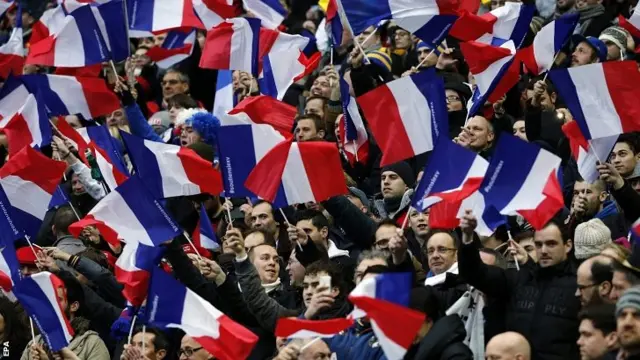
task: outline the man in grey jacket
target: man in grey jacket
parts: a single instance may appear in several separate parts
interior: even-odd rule
[[[66,206],[64,207],[60,207],[56,212],[53,219],[52,232],[56,236],[56,240],[53,246],[58,248],[64,252],[71,255],[75,255],[85,250],[86,247],[82,241],[73,237],[68,230],[69,226],[78,220],[72,209]]]

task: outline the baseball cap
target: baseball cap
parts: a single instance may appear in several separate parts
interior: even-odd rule
[[[574,48],[582,42],[586,42],[597,54],[600,62],[606,61],[608,52],[607,47],[603,41],[597,38],[590,36],[586,37],[580,34],[576,34],[571,37],[572,43]]]

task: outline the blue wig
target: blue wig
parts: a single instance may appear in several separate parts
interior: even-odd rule
[[[218,118],[208,112],[202,112],[198,112],[194,114],[188,119],[185,122],[185,124],[192,127],[202,138],[204,142],[214,147],[216,143],[217,131],[220,126],[220,122]]]

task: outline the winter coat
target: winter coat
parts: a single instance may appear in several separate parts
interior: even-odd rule
[[[620,212],[616,203],[611,200],[606,200],[603,205],[603,209],[593,217],[599,219],[610,229],[611,233],[612,239],[617,239],[621,237],[626,237],[628,233],[629,228],[623,216]]]
[[[82,360],[110,360],[109,351],[97,333],[93,331],[87,331],[82,334],[75,336],[67,347],[78,356]],[[32,360],[30,353],[30,348],[33,341],[30,341],[22,355],[21,360]],[[36,343],[43,345],[44,343],[41,335],[37,335],[35,338]]]
[[[462,320],[456,315],[450,315],[437,320],[427,334],[421,341],[414,355],[408,353],[405,359],[422,360],[472,360],[473,356],[472,352],[463,342],[466,336],[466,332]]]
[[[479,244],[477,239],[475,243],[462,245],[458,254],[459,273],[467,282],[487,295],[505,302],[505,330],[519,332],[529,340],[532,350],[532,360],[562,360],[577,359],[579,355],[577,346],[578,324],[577,315],[580,309],[580,303],[576,295],[576,271],[570,262],[566,261],[551,267],[542,268],[529,262],[521,266],[519,271],[502,269],[482,263],[477,247]]]
[[[371,360],[385,360],[387,359],[370,325],[361,323],[359,320],[355,325],[343,332],[330,338],[325,339],[331,351],[336,354],[337,359],[352,360],[362,359]]]

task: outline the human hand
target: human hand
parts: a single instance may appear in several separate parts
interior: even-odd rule
[[[436,65],[436,68],[441,70],[454,65],[458,63],[458,60],[453,58],[453,56],[454,48],[447,48],[442,51],[438,57]]]
[[[80,360],[80,358],[72,351],[67,347],[66,347],[61,350],[61,351],[57,353],[63,360]]]
[[[408,242],[404,235],[403,230],[397,228],[397,234],[390,239],[389,243],[388,248],[392,255],[393,262],[397,265],[402,263],[405,259],[407,254],[408,246]]]
[[[512,258],[516,259],[517,262],[522,265],[523,264],[528,260],[528,254],[524,248],[522,246],[512,239],[508,240],[509,245],[507,251],[507,253],[511,255]]]
[[[583,196],[579,194],[574,196],[574,198],[572,202],[571,214],[576,216],[577,217],[582,217],[585,213],[587,209],[587,199]]]
[[[58,152],[58,156],[59,155],[61,160],[66,158],[68,155],[70,151],[66,144],[64,140],[59,137],[54,135],[51,140],[53,140],[51,144],[53,150]]]
[[[300,354],[300,347],[292,343],[290,343],[281,350],[278,354],[273,360],[297,360]]]
[[[47,254],[46,251],[41,251],[36,254],[36,265],[40,268],[47,270],[53,273],[60,271],[60,269],[56,262],[54,258]]]
[[[51,257],[55,260],[60,260],[66,262],[70,259],[71,255],[55,247],[47,247],[43,249],[46,253],[47,255]]]
[[[143,355],[140,348],[129,344],[125,344],[124,349],[120,358],[122,360],[148,360],[148,358]]]
[[[459,145],[465,147],[465,148],[469,146],[471,142],[471,138],[469,132],[463,127],[461,127],[461,131],[460,133],[453,141]]]
[[[600,174],[600,179],[612,186],[616,191],[623,187],[624,183],[624,179],[622,177],[612,164],[607,162],[604,163],[598,162],[596,168]]]
[[[100,242],[100,233],[98,229],[94,226],[87,226],[82,230],[81,235],[83,237],[93,244],[99,244]],[[169,242],[171,241],[173,240],[169,240]]]
[[[242,258],[247,255],[244,243],[243,237],[239,229],[231,227],[229,227],[224,237],[228,247],[234,252],[237,258]]]
[[[49,360],[49,357],[44,349],[41,344],[32,343],[29,350],[29,354],[31,359],[34,360]]]
[[[319,312],[332,306],[335,301],[334,297],[330,295],[330,289],[326,288],[322,288],[318,287],[313,294],[308,307],[304,314],[304,317],[309,320],[316,316]]]
[[[477,226],[477,218],[473,215],[472,210],[467,209],[460,222],[460,227],[462,231],[463,236],[462,237],[462,242],[465,244],[469,244],[473,242],[474,232]]]
[[[364,58],[364,56],[361,51],[360,51],[356,46],[349,55],[348,62],[354,69],[358,68],[362,65]]]
[[[226,275],[218,263],[212,260],[206,258],[202,258],[198,260],[199,262],[199,267],[203,276],[209,280],[211,280],[215,282],[217,286],[221,286],[226,280]]]
[[[337,72],[334,67],[331,65],[326,67],[325,67],[324,71],[325,71],[326,76],[329,81],[331,89],[332,88],[338,88],[339,90],[339,76]]]
[[[545,82],[541,80],[539,80],[534,84],[532,101],[532,105],[535,106],[541,106],[540,101],[542,97],[547,90],[547,86]]]
[[[299,246],[303,246],[307,244],[308,239],[308,235],[303,230],[292,225],[289,225],[287,229],[287,233],[290,241],[292,242],[290,243],[297,243],[301,245]]]

